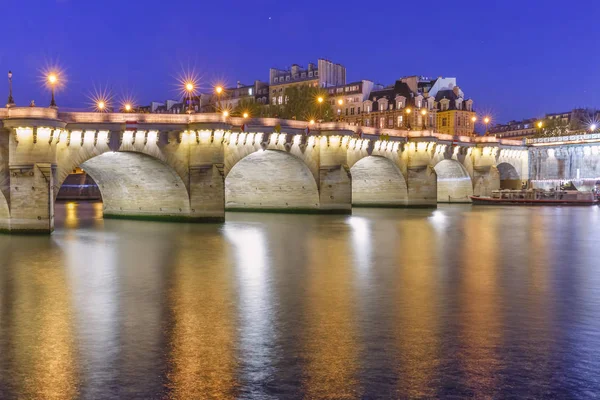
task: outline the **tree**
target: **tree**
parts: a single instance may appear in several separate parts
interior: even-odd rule
[[[569,126],[568,122],[563,121],[560,119],[547,119],[542,121],[542,128],[538,128],[537,132],[535,136],[538,137],[546,137],[563,136],[568,134],[568,130]]]
[[[284,103],[281,109],[281,118],[287,119],[306,120],[304,121],[315,120],[331,121],[335,117],[326,92],[314,87],[310,87],[307,85],[297,85],[286,88],[284,92]],[[321,102],[317,101],[320,97],[324,100]]]
[[[241,99],[231,113],[232,116],[243,116],[245,112],[250,117],[259,117],[263,116],[262,111],[263,106],[252,99]]]

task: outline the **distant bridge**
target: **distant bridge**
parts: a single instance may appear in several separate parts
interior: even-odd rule
[[[309,126],[307,122],[285,120],[228,118],[218,114],[147,114],[60,112],[55,108],[13,107],[0,110],[0,231],[51,232],[54,226],[54,203],[61,184],[74,168],[81,167],[98,183],[103,200],[104,216],[109,217],[202,221],[223,221],[226,209],[350,213],[353,205],[389,207],[418,206],[434,207],[439,202],[468,202],[471,194],[486,195],[501,187],[518,187],[530,178],[530,170],[540,177],[539,157],[534,157],[536,167],[530,168],[530,152],[540,152],[536,143],[481,137],[454,137],[429,131],[410,131],[356,127],[341,123],[322,123]]]

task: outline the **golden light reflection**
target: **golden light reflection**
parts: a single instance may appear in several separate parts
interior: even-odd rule
[[[303,341],[308,359],[304,377],[306,398],[350,399],[361,398],[358,393],[359,349],[356,316],[358,312],[356,307],[354,273],[350,266],[352,253],[345,233],[328,232],[326,240],[318,235],[314,235],[309,239],[307,268],[309,273],[305,296],[306,300],[306,330]]]
[[[78,214],[78,210],[79,204],[75,202],[68,202],[65,206],[65,213],[66,211],[65,220],[65,228],[77,228],[79,224]]]
[[[398,287],[395,292],[397,308],[395,314],[396,343],[400,357],[398,364],[399,392],[409,398],[436,398],[436,389],[432,381],[439,364],[441,345],[439,322],[440,318],[438,305],[440,289],[437,284],[437,262],[435,254],[430,251],[437,247],[437,237],[432,226],[419,219],[402,220],[398,229],[400,233],[396,264],[399,268],[397,277]]]
[[[197,241],[191,236],[182,235],[177,239],[183,243],[178,252],[173,275],[173,283],[169,293],[173,323],[170,341],[170,366],[168,374],[168,385],[171,390],[170,399],[186,399],[207,398],[230,399],[236,398],[236,377],[237,365],[235,354],[236,326],[234,296],[234,285],[235,280],[230,264],[225,261],[226,250],[223,237],[211,235],[201,238],[204,250],[200,257],[197,251]]]
[[[49,238],[28,238],[28,244],[22,243],[23,247],[31,247],[43,250],[49,256],[41,263],[37,252],[32,256],[28,251],[12,251],[2,257],[12,257],[10,264],[15,275],[14,281],[17,286],[10,292],[14,303],[13,347],[8,351],[15,356],[7,358],[13,361],[12,369],[18,379],[15,383],[22,398],[41,399],[69,399],[77,397],[78,370],[75,347],[74,320],[69,287],[60,250],[54,247],[53,240]],[[20,240],[13,240],[16,249]]]
[[[498,350],[502,343],[501,311],[499,307],[498,270],[500,248],[497,241],[500,217],[497,210],[487,210],[483,212],[466,214],[462,221],[465,238],[461,241],[462,246],[460,258],[463,265],[460,283],[458,289],[461,310],[460,331],[461,345],[464,350],[461,356],[460,364],[464,367],[466,385],[474,392],[474,398],[492,398],[498,385],[498,370],[500,365]]]

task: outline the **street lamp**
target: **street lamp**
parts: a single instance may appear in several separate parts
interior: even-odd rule
[[[339,107],[337,111],[338,111],[338,120],[341,121],[342,119],[341,108],[344,103],[343,99],[339,99],[338,98],[337,103]]]
[[[126,103],[124,106],[124,108],[126,112],[130,112],[132,109],[132,105],[130,103]]]
[[[543,122],[542,121],[538,121],[537,126],[540,130],[543,126]]]
[[[103,112],[106,106],[105,102],[101,100],[97,102],[97,109],[101,112]]]
[[[486,130],[485,134],[489,133],[488,132],[488,125],[490,122],[490,118],[486,116],[483,120],[484,123],[486,128],[484,129]]]
[[[12,94],[12,73],[9,69],[8,73],[9,89],[9,94],[8,98],[7,107],[10,107],[14,105],[15,103]]]
[[[309,122],[310,125],[314,125],[315,121],[314,119],[311,119]]]
[[[223,116],[223,117],[227,118],[229,116],[229,112],[226,110],[222,112]]]
[[[51,100],[50,107],[55,108],[57,108],[57,105],[55,101],[55,88],[58,82],[58,77],[56,73],[49,73],[47,77],[47,79],[51,89]]]
[[[590,125],[590,131],[593,132],[597,129],[597,125],[593,123],[593,124]]]
[[[422,123],[423,129],[426,129],[426,121],[427,121],[426,117],[427,113],[426,109],[422,109],[420,113],[421,113]]]
[[[191,81],[189,81],[185,83],[184,88],[188,96],[188,109],[187,111],[190,115],[193,111],[192,106],[192,98],[195,88],[195,84]]]
[[[243,118],[248,118],[249,116],[250,115],[246,112],[243,113]]]
[[[413,111],[409,108],[406,108],[405,110],[406,116],[405,127],[408,128],[410,127],[409,119],[410,113]]]

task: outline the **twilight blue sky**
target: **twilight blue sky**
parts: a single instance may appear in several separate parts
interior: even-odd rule
[[[290,2],[282,0],[244,1],[166,0],[34,0],[30,1],[5,1],[1,3],[3,40],[0,49],[0,71],[14,70],[14,99],[23,106],[35,98],[37,105],[45,105],[50,97],[40,85],[40,69],[54,61],[67,71],[68,84],[57,96],[59,107],[89,108],[88,97],[94,86],[110,86],[117,98],[128,93],[139,104],[177,97],[176,78],[184,70],[193,67],[202,77],[204,87],[221,80],[232,85],[238,80],[247,83],[256,79],[267,80],[269,66],[284,67],[294,63],[303,65],[320,57],[344,64],[347,68],[349,80],[369,79],[387,84],[404,75],[455,76],[467,96],[473,98],[478,111],[491,113],[495,122],[538,116],[579,106],[600,107],[600,0],[574,0],[570,2],[554,0],[468,0],[419,2],[387,1],[306,1]],[[0,81],[0,101],[4,103],[7,91],[6,78]]]

